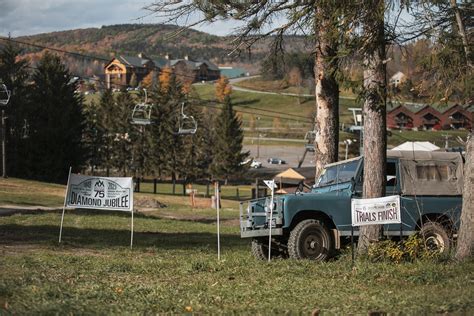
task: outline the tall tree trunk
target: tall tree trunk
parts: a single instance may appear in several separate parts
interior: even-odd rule
[[[469,42],[466,33],[463,21],[462,20],[461,14],[456,2],[456,0],[450,0],[450,4],[452,9],[453,9],[455,15],[458,28],[458,32],[462,40],[464,50],[467,64],[472,70],[473,67],[472,62],[470,56],[471,55]]]
[[[367,36],[368,43],[364,53],[364,79],[365,101],[363,107],[363,134],[364,169],[363,198],[373,198],[385,196],[386,177],[385,173],[387,141],[386,138],[386,72],[385,59],[386,53],[384,31],[384,0],[374,0],[374,6],[365,9],[374,11],[369,13],[369,18],[362,20],[364,36]],[[359,254],[365,254],[370,243],[378,240],[381,232],[382,225],[369,225],[360,227],[360,234],[358,246],[358,250]]]
[[[463,260],[472,257],[474,246],[474,133],[471,133],[466,144],[466,160],[464,168],[463,206],[462,207],[461,220],[455,256],[456,260]]]
[[[315,31],[317,35],[315,66],[314,70],[316,83],[316,112],[315,123],[316,137],[314,142],[316,162],[315,178],[318,178],[323,168],[326,164],[334,162],[338,160],[339,122],[339,86],[335,78],[336,72],[338,68],[338,58],[337,54],[338,42],[338,31],[329,5],[325,4],[318,4],[316,9],[315,26]]]

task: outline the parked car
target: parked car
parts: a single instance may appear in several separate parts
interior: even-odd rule
[[[276,256],[298,259],[310,259],[318,261],[327,260],[351,238],[351,199],[359,199],[362,197],[364,157],[355,158],[326,165],[320,177],[310,193],[302,193],[302,187],[297,194],[280,195],[274,198],[272,206],[270,197],[263,198],[240,203],[240,216],[241,238],[252,238],[252,252],[258,259],[265,259],[268,255],[268,247],[269,225],[272,225],[272,253]],[[401,220],[403,224],[385,224],[382,232],[387,236],[408,236],[418,233],[424,238],[429,249],[447,254],[452,248],[452,241],[458,230],[462,203],[463,161],[460,153],[408,151],[387,151],[387,174],[386,195],[401,195]],[[358,227],[354,227],[354,237],[359,235]],[[273,210],[272,222],[270,223],[270,206]]]
[[[253,158],[249,158],[242,162],[241,161],[241,165],[247,165],[251,168],[255,168],[255,169],[263,167],[262,166],[262,162],[253,159]]]
[[[255,168],[255,169],[263,167],[262,166],[262,162],[255,160],[253,160],[250,165],[251,168]]]
[[[276,158],[268,158],[267,161],[269,164],[286,164],[286,161],[282,159]]]

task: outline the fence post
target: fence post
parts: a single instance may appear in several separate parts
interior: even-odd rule
[[[156,194],[157,192],[157,180],[155,177],[153,181],[154,182],[154,186],[153,193]]]
[[[183,193],[182,191],[183,196],[186,196],[186,183],[184,182],[182,183]]]
[[[206,188],[206,196],[208,199],[210,192],[209,192],[210,190],[210,181],[207,181]]]
[[[137,177],[136,180],[135,192],[140,192],[140,177]]]
[[[259,180],[260,179],[256,178],[256,195],[255,193],[257,200],[259,197]]]
[[[236,194],[237,200],[240,200],[239,188],[237,186],[236,190]]]

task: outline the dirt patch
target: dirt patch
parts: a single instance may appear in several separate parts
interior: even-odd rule
[[[149,198],[139,198],[134,201],[134,206],[136,207],[156,209],[166,208],[168,206],[167,205],[155,199]]]

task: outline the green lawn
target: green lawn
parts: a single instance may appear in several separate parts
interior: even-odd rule
[[[134,250],[128,249],[130,216],[124,213],[106,213],[77,211],[67,213],[65,217],[62,245],[57,244],[60,213],[19,214],[0,218],[0,314],[127,314],[184,313],[188,311],[204,314],[308,314],[315,309],[327,314],[366,314],[370,311],[381,311],[393,314],[421,314],[450,313],[471,314],[474,310],[474,262],[464,264],[419,262],[407,264],[370,263],[359,260],[352,269],[348,254],[333,262],[318,264],[309,261],[279,260],[270,263],[258,261],[250,256],[248,240],[240,239],[235,221],[223,220],[221,228],[222,260],[217,262],[215,217],[210,213],[199,220],[169,219],[143,214],[135,216]],[[236,210],[228,210],[233,216],[237,217]]]
[[[344,251],[338,259],[331,262],[318,264],[310,261],[276,260],[270,263],[258,261],[251,256],[249,240],[240,239],[238,223],[238,205],[236,201],[223,200],[221,228],[222,261],[217,261],[216,212],[208,207],[191,208],[188,197],[144,193],[135,195],[138,202],[156,200],[166,207],[141,209],[134,217],[134,248],[130,250],[130,214],[124,212],[82,211],[67,211],[64,221],[63,243],[57,243],[61,213],[57,211],[51,212],[37,211],[0,217],[0,314],[143,314],[196,312],[202,314],[307,314],[316,309],[327,314],[366,314],[372,311],[381,311],[393,314],[428,314],[441,313],[472,314],[474,310],[474,262],[463,263],[422,261],[404,264],[370,263],[359,259],[352,268],[349,251]],[[11,192],[22,188],[21,196],[32,204],[44,205],[55,200],[60,203],[63,186],[13,179],[1,179],[0,205],[13,200]]]

